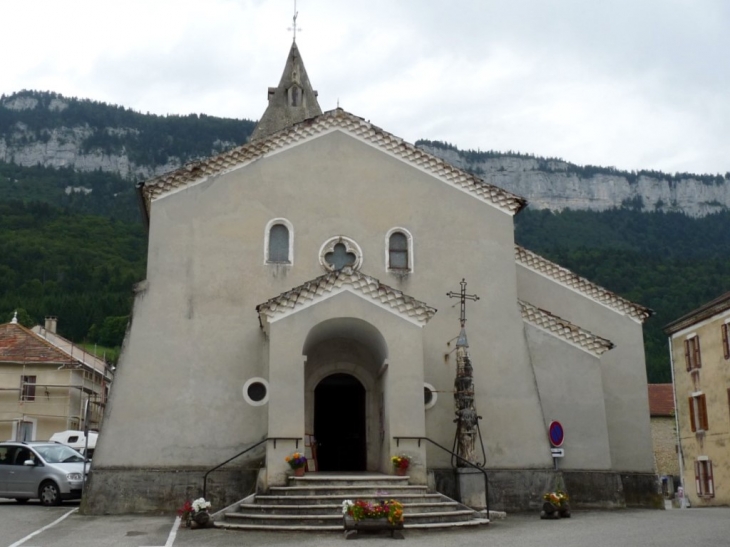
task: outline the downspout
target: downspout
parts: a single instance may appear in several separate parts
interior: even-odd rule
[[[683,493],[685,497],[687,496],[684,478],[683,455],[679,425],[678,416],[678,405],[674,369],[674,364],[672,346],[672,340],[670,336],[668,339],[669,348],[670,366],[673,390],[675,426],[677,441],[677,451],[680,475],[680,482],[683,488]],[[680,508],[684,508],[683,504]]]

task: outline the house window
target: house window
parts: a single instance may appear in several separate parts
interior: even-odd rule
[[[19,421],[17,425],[16,441],[33,441],[33,423],[28,421]]]
[[[700,431],[704,431],[708,430],[708,422],[706,402],[706,394],[698,393],[689,397],[690,423],[692,432]]]
[[[265,263],[270,264],[291,264],[293,261],[293,228],[290,222],[284,219],[274,219],[267,224],[265,235]]]
[[[724,357],[726,360],[730,358],[730,333],[729,335],[730,327],[730,323],[725,323],[721,326],[722,336],[722,340]]]
[[[386,238],[386,269],[395,272],[410,272],[413,268],[412,245],[412,237],[410,233],[404,229],[400,228],[394,228],[387,233]]]
[[[701,356],[699,336],[695,335],[685,340],[685,354],[686,370],[689,371],[701,368]]]
[[[698,496],[709,498],[714,497],[714,486],[712,466],[711,460],[701,457],[699,457],[695,462],[695,470],[696,488]]]
[[[35,401],[36,383],[36,376],[21,376],[21,401]]]

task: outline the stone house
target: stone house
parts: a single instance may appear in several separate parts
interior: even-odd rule
[[[390,456],[403,452],[411,456],[410,480],[418,484],[446,485],[453,475],[451,454],[431,444],[401,437],[427,437],[448,448],[455,446],[455,344],[461,330],[459,302],[447,296],[464,280],[480,300],[468,302],[466,330],[473,367],[475,412],[480,416],[478,459],[489,469],[494,508],[529,508],[557,481],[547,431],[550,421],[561,421],[565,431],[564,457],[557,463],[577,502],[608,505],[630,504],[655,487],[642,327],[651,312],[514,243],[513,216],[526,206],[525,200],[431,155],[362,118],[338,108],[322,113],[296,45],[292,45],[279,86],[268,89],[268,106],[249,143],[142,183],[137,187],[150,238],[146,280],[137,286],[134,308],[83,509],[91,513],[172,510],[185,497],[200,495],[204,472],[265,438],[261,452],[250,453],[214,474],[210,492],[217,507],[233,502],[254,489],[284,484],[288,473],[285,457],[315,436],[319,471],[391,472]]]
[[[77,430],[85,427],[84,418],[88,406],[89,429],[96,429],[100,427],[104,407],[113,375],[104,361],[95,357],[56,333],[56,318],[48,317],[43,327],[39,326],[28,329],[19,324],[15,318],[9,323],[0,325],[0,439],[17,440],[48,440],[53,433],[66,430]]]
[[[679,429],[680,460],[683,473],[682,481],[686,494],[694,507],[730,504],[730,396],[730,291],[667,325],[664,330],[670,336],[671,354],[677,405],[677,418]]]
[[[663,494],[667,497],[672,497],[675,490],[675,485],[679,485],[680,478],[674,397],[673,384],[648,384],[652,439],[656,470],[662,481]]]

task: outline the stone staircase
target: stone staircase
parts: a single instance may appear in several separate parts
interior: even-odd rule
[[[404,505],[405,529],[444,528],[482,525],[490,523],[483,515],[439,493],[429,492],[426,486],[410,485],[407,476],[403,477],[369,473],[309,473],[302,477],[290,477],[287,487],[271,487],[267,495],[254,495],[215,515],[215,527],[242,530],[299,531],[343,531],[342,502],[347,499],[353,500],[362,499],[375,502],[385,499],[396,499]]]

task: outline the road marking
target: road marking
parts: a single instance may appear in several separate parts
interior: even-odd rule
[[[74,508],[56,520],[49,524],[41,528],[9,546],[10,547],[17,547],[21,545],[31,538],[54,526],[78,510],[78,508]]]
[[[158,547],[173,547],[177,532],[179,528],[181,522],[181,518],[179,515],[175,520],[171,529],[166,542],[164,546],[155,546]],[[9,547],[14,547],[13,545]]]

